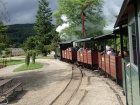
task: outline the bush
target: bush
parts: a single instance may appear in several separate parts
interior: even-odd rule
[[[32,63],[35,63],[36,55],[36,53],[33,49],[32,54]]]
[[[25,64],[28,66],[30,62],[30,52],[28,51],[27,50],[26,55]]]
[[[9,56],[11,52],[10,49],[6,48],[0,52],[0,54],[1,54],[3,58],[8,56],[8,54]]]
[[[11,53],[10,49],[6,48],[5,51],[6,55],[9,55]]]
[[[5,58],[6,56],[6,51],[4,50],[2,50],[2,57]]]

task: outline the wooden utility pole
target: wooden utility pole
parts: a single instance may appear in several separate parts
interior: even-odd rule
[[[87,7],[91,5],[91,2],[88,2],[87,4],[81,12],[81,16],[82,26],[82,36],[84,39],[85,35],[85,27],[84,23],[85,19],[85,15],[84,11],[85,11]]]

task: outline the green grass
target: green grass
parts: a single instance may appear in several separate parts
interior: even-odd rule
[[[43,64],[39,62],[37,62],[34,64],[31,62],[28,66],[25,64],[14,70],[14,72],[23,71],[29,70],[33,70],[38,69],[43,67]]]
[[[6,66],[7,64],[7,66],[19,64],[24,63],[24,60],[14,60],[10,59],[12,60],[8,59],[7,60]],[[0,59],[1,65],[3,61],[3,60],[4,59]]]

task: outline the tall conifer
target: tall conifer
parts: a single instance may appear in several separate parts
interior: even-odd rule
[[[37,34],[38,38],[42,44],[43,49],[42,47],[41,51],[42,49],[42,53],[44,53],[44,55],[47,55],[47,51],[46,46],[50,44],[51,43],[52,35],[53,34],[50,34],[52,30],[53,26],[51,22],[52,20],[52,12],[50,8],[47,6],[49,6],[49,2],[48,2],[45,0],[39,0],[38,8],[36,16],[36,22],[34,28]]]

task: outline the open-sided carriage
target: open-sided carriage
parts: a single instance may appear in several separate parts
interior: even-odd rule
[[[117,80],[117,81],[123,79],[123,84],[124,94],[126,95],[126,99],[127,105],[140,105],[140,59],[140,13],[140,0],[124,0],[123,4],[121,8],[120,12],[114,27],[119,27],[119,29],[115,30],[114,30],[113,34],[116,34],[114,35],[115,37],[117,33],[118,34],[120,35],[120,49],[121,47],[120,51],[123,52],[123,38],[124,34],[128,35],[129,37],[129,56],[131,57],[126,56],[126,58],[122,52],[121,55],[117,56],[115,56],[104,54],[101,55],[99,51],[93,50],[90,52],[76,52],[77,56],[75,59],[77,59],[77,61],[83,65],[90,65],[92,66],[97,64],[99,67],[101,69],[109,75]],[[67,52],[65,47],[63,47],[64,42],[61,45],[60,43],[61,49],[62,60],[63,59],[71,59],[71,55]],[[83,42],[86,43],[86,42],[98,40],[103,39],[103,41],[106,36],[111,36],[109,35],[103,35],[105,36],[100,36],[93,38],[85,38],[87,39],[78,40],[77,43],[79,42]],[[65,44],[69,44],[71,43],[67,43]]]
[[[74,47],[73,43],[74,45],[73,41],[67,41],[65,42],[59,42],[60,46],[60,54],[61,58],[60,56],[61,60],[73,61],[71,62],[73,62],[77,60],[77,54],[76,50],[73,49]]]
[[[106,54],[101,54],[101,52],[98,52],[98,60],[99,68],[105,72],[107,74],[115,79],[117,83],[121,83],[122,79],[122,69],[121,56],[117,54],[117,51],[115,51],[116,53],[115,57],[114,55],[110,55],[105,53]],[[107,43],[108,38],[109,39],[113,39],[116,44],[115,40],[116,42],[116,38],[120,38],[112,33],[111,34],[103,35],[95,37],[94,39],[99,41],[104,42],[104,47]],[[116,48],[115,50],[117,50]]]
[[[82,39],[75,41],[75,43],[79,44],[77,43],[83,44],[81,45],[85,47],[85,50],[83,51],[77,51],[77,61],[84,66],[89,67],[97,67],[98,65],[98,52],[96,48],[95,50],[94,42],[94,38],[93,37],[89,38]]]

